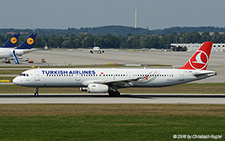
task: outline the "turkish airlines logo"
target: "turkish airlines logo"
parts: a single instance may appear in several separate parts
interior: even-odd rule
[[[198,50],[194,55],[189,61],[190,64],[192,68],[197,69],[202,69],[206,67],[208,63],[208,56],[204,51]]]

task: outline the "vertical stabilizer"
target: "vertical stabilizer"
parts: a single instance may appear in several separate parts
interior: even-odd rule
[[[18,43],[18,39],[20,35],[18,32],[18,34],[14,34],[3,46],[0,47],[7,48],[12,48],[16,47],[17,41]]]
[[[32,33],[20,46],[15,49],[31,49],[35,41],[36,35],[38,34],[34,34]]]
[[[209,58],[210,56],[213,43],[214,42],[204,42],[203,44],[194,54],[183,67],[179,68],[180,69],[184,69],[201,70],[206,70],[206,69],[208,65]]]

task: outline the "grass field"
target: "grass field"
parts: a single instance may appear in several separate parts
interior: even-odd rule
[[[184,84],[175,86],[165,87],[143,88],[128,88],[120,89],[118,90],[122,93],[194,93],[192,94],[201,93],[207,93],[224,94],[225,92],[225,83],[187,83],[189,84]],[[0,85],[0,93],[33,93],[35,90],[35,88],[18,86],[14,85]],[[63,87],[65,88],[40,88],[39,90],[40,94],[43,93],[80,93],[82,92],[78,89],[80,88],[67,88]]]
[[[173,135],[224,135],[225,119],[225,105],[147,105],[119,104],[83,104],[63,105],[59,104],[55,105],[45,105],[41,104],[37,105],[33,104],[34,105],[0,105],[0,140],[173,140]]]
[[[164,140],[174,140],[173,135],[222,135],[224,140],[225,133],[224,131],[225,123],[225,105],[189,105],[177,104],[173,105],[131,104],[19,104],[21,105],[13,104],[0,104],[0,140],[83,140]],[[206,84],[190,83],[176,86],[157,88],[128,88],[118,90],[122,93],[207,93],[225,93],[225,83],[210,83]],[[33,93],[36,88],[30,88],[13,85],[0,85],[0,93]],[[40,93],[80,93],[79,88],[40,88]],[[19,74],[24,70],[0,70],[0,74]],[[12,77],[1,77],[1,79],[12,79]]]
[[[10,75],[8,74],[13,75],[18,75],[22,73],[22,72],[26,70],[27,69],[22,70],[20,69],[18,70],[0,70],[0,74],[3,75]]]
[[[15,77],[0,77],[0,80],[10,80],[11,83],[14,78]]]

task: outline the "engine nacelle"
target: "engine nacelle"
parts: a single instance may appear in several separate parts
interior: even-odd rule
[[[88,91],[88,88],[86,87],[80,87],[80,91]]]
[[[108,85],[102,84],[89,84],[87,88],[88,93],[103,93],[108,92],[109,88]]]

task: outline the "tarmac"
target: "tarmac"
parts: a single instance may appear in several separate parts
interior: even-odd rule
[[[225,104],[225,94],[147,94],[140,93],[134,94],[123,94],[122,93],[120,97],[110,97],[106,94],[96,93],[97,94],[71,93],[42,93],[37,97],[30,93],[28,94],[15,93],[11,94],[6,93],[2,93],[0,96],[0,104]]]

